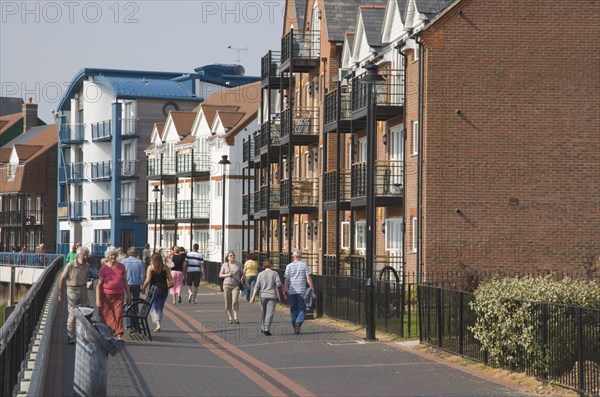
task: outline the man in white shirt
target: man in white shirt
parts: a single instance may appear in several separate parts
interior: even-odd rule
[[[187,266],[186,283],[189,293],[188,302],[193,304],[197,304],[196,298],[200,282],[204,274],[204,264],[203,255],[198,252],[199,246],[197,243],[193,245],[193,250],[186,255]]]
[[[304,320],[305,306],[305,302],[303,297],[306,290],[306,283],[315,291],[313,284],[310,270],[306,263],[301,261],[301,253],[298,249],[292,253],[293,261],[285,268],[285,284],[288,288],[289,292],[288,302],[290,309],[291,319],[295,334],[299,334]]]

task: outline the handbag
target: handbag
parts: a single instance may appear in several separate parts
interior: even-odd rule
[[[243,292],[245,289],[245,283],[244,283],[240,280],[236,280],[235,277],[230,277],[232,278],[237,281],[238,281],[239,287],[240,292]],[[229,264],[227,264],[229,271],[230,273],[231,271]]]
[[[171,275],[171,277],[167,276],[166,279],[167,288],[171,289],[172,288],[174,287],[174,283],[172,277]]]

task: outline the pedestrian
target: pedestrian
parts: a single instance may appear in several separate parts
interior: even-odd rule
[[[229,324],[235,323],[239,324],[238,316],[239,304],[239,296],[242,273],[242,265],[235,261],[235,255],[233,251],[228,251],[226,259],[222,265],[220,270],[219,277],[223,279],[223,287],[226,312],[228,316]]]
[[[123,265],[125,266],[127,283],[128,283],[131,296],[130,295],[131,300],[135,299],[139,299],[141,286],[143,284],[145,272],[144,271],[144,267],[142,261],[135,256],[136,250],[134,246],[128,249],[128,257],[123,261]],[[133,320],[128,317],[125,320],[125,328],[132,330],[134,326]]]
[[[260,301],[262,309],[260,320],[262,333],[267,336],[272,336],[270,330],[275,310],[277,298],[277,292],[276,288],[281,287],[282,283],[278,274],[278,273],[272,270],[272,263],[270,259],[266,259],[263,264],[264,270],[258,274],[255,287],[249,303],[253,303],[258,292],[260,295]]]
[[[186,257],[187,267],[186,282],[189,294],[188,299],[188,303],[196,304],[197,302],[196,298],[200,281],[205,273],[203,255],[198,252],[199,248],[199,244],[195,243],[191,252],[187,253]]]
[[[119,263],[123,263],[123,262],[125,258],[125,254],[124,256],[122,247],[118,247],[117,250],[117,256],[116,261]]]
[[[46,254],[44,245],[42,242],[36,249],[36,264],[40,267],[45,267],[46,261]]]
[[[172,304],[181,303],[181,289],[183,285],[183,279],[186,272],[186,257],[185,248],[181,247],[175,247],[176,253],[171,257],[171,261],[173,265],[170,270],[173,280],[173,286],[170,290],[170,294],[172,295]]]
[[[131,303],[131,293],[127,282],[125,266],[121,263],[117,261],[118,250],[111,246],[105,253],[105,261],[100,270],[96,290],[96,302],[101,320],[112,329],[118,340],[122,340],[123,330],[123,308],[125,300],[125,296],[127,296],[127,303]]]
[[[150,264],[151,255],[152,255],[149,244],[146,244],[142,252],[142,261],[144,265],[144,269],[146,269]]]
[[[247,301],[250,301],[256,281],[258,274],[259,269],[259,265],[257,261],[257,255],[254,253],[250,253],[248,256],[248,260],[245,262],[243,272],[246,282],[246,297]]]
[[[150,309],[150,314],[152,321],[157,325],[153,332],[160,332],[164,306],[168,295],[167,279],[172,279],[170,270],[164,263],[161,253],[152,254],[150,266],[146,269],[146,277],[142,288],[142,292],[145,292],[149,286],[155,286],[156,289],[156,293]]]
[[[74,261],[77,257],[77,245],[73,244],[71,248],[71,251],[67,254],[66,258],[66,262],[68,263]]]
[[[306,263],[301,261],[301,252],[297,249],[292,253],[293,261],[287,265],[284,276],[286,285],[289,291],[288,302],[290,309],[291,320],[293,329],[295,334],[299,334],[302,325],[304,321],[305,303],[303,296],[306,291],[306,284],[308,283],[311,289],[315,291],[313,284],[310,270]]]
[[[89,251],[87,247],[79,247],[74,260],[67,263],[62,272],[59,282],[58,303],[62,302],[64,297],[63,288],[66,283],[66,292],[68,308],[67,331],[67,339],[69,344],[74,344],[75,340],[75,317],[73,313],[74,307],[78,305],[88,305],[88,296],[87,283],[90,266],[88,262]]]

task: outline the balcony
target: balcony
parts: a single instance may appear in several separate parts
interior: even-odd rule
[[[26,219],[24,221],[22,211],[4,211],[0,212],[0,224],[4,226],[21,226]]]
[[[210,201],[207,199],[195,199],[193,200],[178,200],[176,203],[176,215],[177,219],[182,220],[200,220],[208,222],[210,213]]]
[[[59,127],[59,134],[60,144],[80,144],[84,142],[85,132],[85,124],[81,123],[75,124],[61,124]]]
[[[386,79],[384,83],[380,85],[376,85],[376,116],[378,121],[383,121],[403,115],[404,95],[404,70],[380,70],[378,73]],[[358,120],[366,118],[368,113],[369,85],[361,83],[366,73],[353,77],[351,85],[351,102],[352,120]]]
[[[208,153],[194,153],[194,154],[192,159],[192,153],[178,153],[176,156],[176,174],[180,176],[192,176],[192,174],[199,176],[202,174],[207,177],[210,172],[210,159]]]
[[[111,170],[111,166],[112,162],[110,161],[104,161],[102,162],[90,163],[91,173],[91,179],[96,181],[103,180],[110,180],[112,176]]]
[[[318,196],[317,179],[315,178],[295,178],[281,181],[281,197],[280,204],[282,212],[288,213],[292,212],[297,213],[310,213],[317,210],[319,195]]]
[[[351,183],[350,172],[347,170],[342,170],[341,172],[333,171],[326,172],[323,176],[325,191],[323,201],[325,210],[348,210],[351,196],[350,194],[351,190]],[[339,183],[339,192],[338,189],[338,181]],[[335,206],[337,202],[339,205]]]
[[[176,169],[175,158],[171,157],[164,157],[162,158],[149,158],[148,160],[147,173],[148,179],[153,180],[161,179],[161,169],[162,171],[162,179],[174,179],[176,174]]]
[[[280,190],[279,186],[271,186],[268,188],[264,185],[260,190],[259,195],[259,199],[258,212],[264,213],[274,211],[279,211],[280,207]]]
[[[279,89],[288,85],[287,78],[284,77],[282,82],[281,65],[281,51],[269,51],[266,55],[261,58],[261,88]]]
[[[90,202],[91,218],[94,219],[110,218],[111,214],[110,207],[111,201],[109,198],[104,200],[91,200]]]
[[[318,66],[320,61],[320,32],[308,30],[304,31],[294,31],[292,28],[281,40],[281,61],[280,70],[283,72],[288,71],[292,73],[301,72],[306,72],[310,71]]]
[[[129,139],[137,137],[136,132],[136,120],[134,119],[123,119],[122,124],[121,135],[122,139]]]
[[[390,161],[378,160],[375,165],[375,206],[391,206],[401,204],[401,200],[403,195],[403,161]],[[367,169],[367,162],[352,164],[351,179],[351,200],[352,206],[361,207],[366,205]]]
[[[243,195],[242,200],[242,215],[243,215],[245,219],[253,219],[253,217],[254,211],[250,211],[254,209],[254,195],[252,192],[251,194],[247,194]]]
[[[351,85],[347,84],[343,85],[339,81],[337,88],[327,93],[324,99],[324,132],[339,132],[343,133],[347,132],[351,132],[352,126],[351,93]],[[365,124],[364,120],[361,122],[355,122],[354,128],[364,129]]]
[[[120,198],[120,215],[123,216],[134,216],[135,214],[135,199],[126,199],[122,198],[121,200]]]
[[[67,219],[71,221],[76,221],[84,219],[83,214],[84,201],[76,201],[74,202],[68,202],[70,203],[63,202],[59,203],[57,209],[59,219]]]
[[[319,108],[315,107],[296,107],[285,109],[281,114],[281,145],[291,144],[294,145],[306,145],[317,144],[319,140]]]
[[[250,136],[248,139],[243,142],[243,152],[242,154],[244,167],[249,168],[247,167],[254,168],[255,140],[254,136]]]
[[[111,120],[106,120],[101,122],[95,123],[91,125],[92,133],[92,141],[96,142],[109,141],[112,139],[112,124]]]
[[[63,171],[58,173],[62,173],[64,175],[59,175],[61,182],[74,183],[78,183],[84,181],[86,177],[85,172],[85,167],[86,169],[85,163],[81,162],[76,163],[69,163],[60,169]]]
[[[153,224],[156,216],[157,224],[164,224],[166,223],[173,224],[176,217],[176,201],[163,201],[161,206],[160,200],[156,206],[154,202],[148,202],[147,209],[147,221],[149,224]],[[158,209],[158,213],[156,213],[157,207]]]
[[[260,161],[264,162],[268,159],[270,163],[279,162],[279,150],[281,131],[281,126],[279,117],[275,117],[266,122],[262,123],[260,131],[256,136],[255,145],[255,156],[260,157]]]

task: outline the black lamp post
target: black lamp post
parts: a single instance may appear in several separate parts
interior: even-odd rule
[[[366,198],[366,272],[367,278],[365,304],[365,315],[366,333],[365,340],[370,341],[376,340],[375,333],[375,307],[374,297],[375,287],[373,279],[374,260],[375,252],[374,236],[375,230],[375,184],[376,135],[377,131],[376,116],[377,97],[376,96],[376,85],[383,83],[385,79],[377,73],[377,66],[372,63],[368,63],[365,68],[367,72],[361,83],[368,85],[367,96],[369,109],[367,116],[367,175]]]
[[[222,232],[221,247],[222,259],[224,262],[225,258],[225,214],[226,198],[225,193],[226,167],[232,163],[228,159],[228,155],[222,155],[222,159],[217,163],[222,165],[222,224]]]
[[[159,189],[158,185],[154,185],[154,187],[152,191],[154,199],[155,206],[154,209],[154,237],[153,241],[154,247],[153,253],[156,253],[157,228],[158,210],[158,200],[160,192],[160,187]]]

